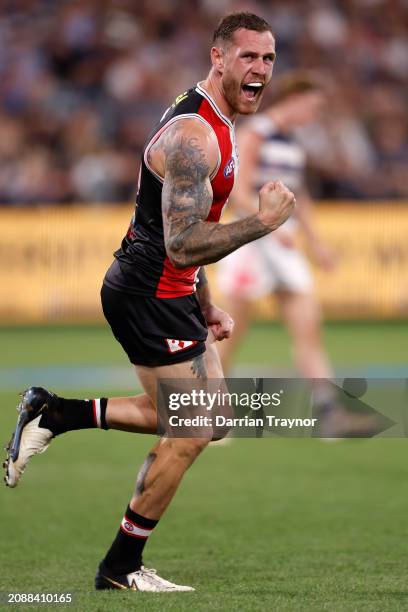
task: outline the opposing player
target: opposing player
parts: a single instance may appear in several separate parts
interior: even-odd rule
[[[66,400],[38,387],[29,388],[23,395],[16,431],[10,443],[6,466],[6,483],[12,487],[16,486],[30,457],[45,450],[53,437],[67,431],[92,427],[109,428],[153,434],[157,429],[156,403],[157,384],[162,379],[189,379],[205,387],[209,378],[222,378],[222,371],[214,341],[228,337],[233,326],[230,316],[212,304],[202,265],[219,259],[246,243],[270,233],[287,219],[294,207],[294,195],[281,182],[267,182],[260,191],[258,212],[226,226],[217,223],[233,185],[237,162],[234,139],[234,121],[237,114],[253,114],[260,104],[264,89],[271,79],[275,55],[275,41],[268,23],[254,14],[238,13],[225,17],[215,32],[211,56],[212,67],[206,79],[177,98],[154,129],[144,148],[135,213],[128,231],[105,278],[101,294],[103,310],[115,336],[128,355],[145,390],[145,394],[133,397],[87,400]],[[191,587],[175,585],[143,566],[142,555],[145,543],[172,499],[186,470],[212,438],[212,432],[206,431],[205,436],[192,438],[161,437],[147,457],[138,475],[135,489],[115,539],[98,569],[95,587],[99,589],[132,589],[144,591],[191,591]]]
[[[245,246],[230,255],[217,264],[217,275],[220,288],[224,294],[227,307],[235,322],[234,335],[219,348],[224,372],[228,372],[233,354],[242,340],[250,322],[252,305],[256,299],[269,294],[275,294],[284,321],[292,337],[296,365],[302,376],[309,378],[330,378],[333,373],[321,340],[320,321],[320,309],[314,293],[312,277],[306,258],[296,244],[297,225],[301,227],[316,261],[326,270],[330,270],[334,264],[333,255],[321,239],[313,222],[312,205],[305,183],[306,155],[294,136],[295,129],[316,120],[325,102],[325,95],[318,80],[308,73],[294,72],[281,78],[276,90],[274,103],[263,113],[247,121],[238,132],[238,139],[240,155],[240,172],[234,193],[233,208],[238,216],[246,215],[255,209],[255,193],[266,179],[283,180],[296,195],[298,204],[295,215],[290,219],[275,233]]]
[[[243,338],[250,322],[252,305],[256,299],[272,294],[276,296],[281,314],[292,339],[295,364],[302,377],[312,380],[313,406],[319,416],[319,436],[326,438],[374,434],[378,426],[376,419],[347,411],[339,402],[327,380],[333,377],[333,371],[322,340],[320,307],[315,294],[311,272],[306,257],[297,246],[296,235],[299,225],[307,241],[308,248],[317,263],[328,272],[335,266],[335,257],[318,233],[313,216],[313,204],[307,189],[305,179],[306,154],[295,138],[296,129],[316,121],[326,103],[325,84],[316,74],[301,71],[295,71],[282,77],[275,86],[273,103],[265,112],[247,120],[238,132],[240,159],[240,171],[233,195],[233,209],[238,217],[256,211],[256,190],[268,179],[281,179],[295,193],[298,203],[295,213],[275,232],[249,244],[232,253],[217,264],[218,285],[224,294],[226,307],[235,322],[234,333],[220,345],[219,351],[224,373],[228,373],[233,355]]]

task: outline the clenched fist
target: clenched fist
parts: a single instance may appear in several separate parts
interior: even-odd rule
[[[272,230],[276,229],[285,222],[294,210],[295,202],[295,195],[280,181],[272,181],[265,184],[259,191],[259,219]]]

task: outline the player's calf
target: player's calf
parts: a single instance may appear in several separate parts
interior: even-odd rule
[[[147,456],[138,474],[134,495],[124,515],[115,538],[100,566],[96,581],[96,588],[133,588],[127,584],[132,584],[136,574],[141,578],[139,574],[144,565],[143,560],[143,552],[149,538],[174,495],[186,471],[203,449],[208,445],[210,438],[177,438],[172,439],[164,437],[156,445]],[[176,585],[163,589],[158,585],[152,585],[157,586],[158,590],[173,590]],[[138,590],[157,590],[142,587],[138,586]],[[111,586],[117,583],[123,586]],[[178,590],[188,590],[183,588]]]

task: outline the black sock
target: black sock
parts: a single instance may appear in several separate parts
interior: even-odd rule
[[[158,521],[146,518],[136,513],[128,506],[117,535],[103,561],[109,570],[117,574],[126,574],[139,569],[143,565],[142,556],[143,550],[149,536]]]
[[[106,421],[106,410],[108,398],[104,398],[88,400],[66,399],[55,396],[55,400],[43,414],[39,424],[42,427],[50,429],[56,435],[73,430],[92,428],[97,428],[108,429]]]

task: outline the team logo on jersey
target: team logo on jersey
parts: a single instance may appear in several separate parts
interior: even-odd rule
[[[173,353],[189,348],[197,344],[197,340],[184,340],[170,339],[166,339],[169,349],[170,352]]]
[[[227,163],[224,168],[224,172],[223,173],[225,178],[229,178],[233,175],[235,166],[235,163],[234,158],[230,158],[230,159]]]

